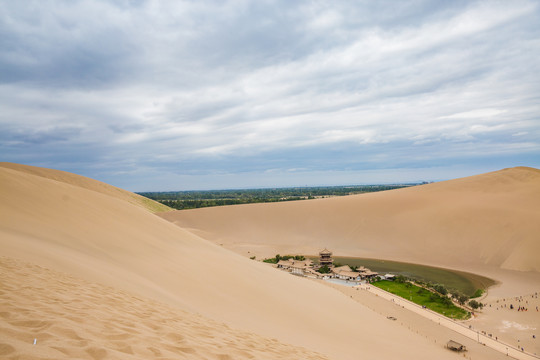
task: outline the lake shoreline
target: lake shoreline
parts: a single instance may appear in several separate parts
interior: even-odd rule
[[[472,295],[478,288],[486,292],[493,286],[499,284],[496,280],[474,273],[434,266],[388,260],[369,258],[338,256],[333,256],[335,262],[352,266],[364,266],[383,275],[387,273],[409,277],[416,280],[428,281],[442,284],[449,288],[455,289],[462,292],[467,295]],[[317,262],[318,256],[308,255],[306,257]]]

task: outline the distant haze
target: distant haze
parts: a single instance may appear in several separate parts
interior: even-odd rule
[[[534,1],[418,1],[339,2],[275,1],[271,2],[211,1],[162,2],[154,1],[40,1],[32,3],[0,0],[0,148],[1,160],[64,170],[93,178],[133,191],[152,191],[419,182],[451,179],[516,166],[540,167],[540,3]]]

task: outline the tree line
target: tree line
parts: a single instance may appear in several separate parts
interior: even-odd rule
[[[432,296],[432,300],[441,300],[445,305],[449,305],[451,302],[449,296],[461,305],[464,305],[468,303],[469,306],[474,309],[482,308],[485,305],[475,300],[473,300],[468,296],[454,289],[447,289],[444,285],[440,284],[434,284],[430,282],[426,282],[419,280],[414,280],[416,283],[435,292]],[[402,275],[398,275],[394,281],[400,283],[410,284],[413,280],[408,278]],[[472,298],[481,296],[484,291],[478,288]]]
[[[150,192],[140,192],[138,194],[159,202],[165,205],[178,210],[218,206],[256,203],[273,202],[307,200],[316,198],[336,196],[341,196],[389,190],[417,185],[419,184],[398,184],[394,185],[361,185],[341,186],[319,187],[304,187],[282,188],[228,190],[188,191]]]

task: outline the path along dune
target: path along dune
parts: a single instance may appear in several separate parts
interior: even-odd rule
[[[448,359],[456,357],[440,344],[434,343],[362,305],[343,294],[318,283],[294,277],[237,254],[203,239],[149,212],[146,208],[106,191],[96,191],[93,181],[63,173],[0,163],[0,232],[1,264],[0,356],[7,358],[141,358],[275,358],[275,352],[283,352],[280,358],[307,358],[326,357],[334,359],[376,358],[387,359]],[[487,349],[478,353],[476,358],[496,359]]]
[[[465,178],[383,192],[305,201],[259,204],[210,208],[164,213],[162,217],[207,239],[245,255],[265,256],[288,253],[315,254],[324,247],[333,250],[335,255],[367,257],[410,262],[467,270],[490,269],[496,273],[498,269],[540,273],[540,169],[518,167]]]

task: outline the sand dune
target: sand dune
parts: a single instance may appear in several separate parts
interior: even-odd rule
[[[391,191],[317,200],[268,204],[253,204],[162,213],[162,217],[204,238],[243,254],[261,257],[282,253],[316,254],[321,248],[328,247],[338,255],[368,257],[405,261],[462,269],[494,268],[523,271],[540,271],[540,170],[522,167],[518,167],[470,177]]]
[[[45,176],[12,166],[0,166],[0,245],[2,249],[2,316],[0,326],[3,335],[0,350],[6,357],[33,357],[35,353],[29,342],[38,336],[42,358],[128,358],[133,352],[133,357],[146,358],[159,350],[165,357],[174,353],[177,358],[231,358],[257,356],[258,352],[287,350],[309,359],[313,351],[333,359],[378,358],[450,359],[456,357],[440,344],[429,342],[422,336],[387,320],[384,316],[360,305],[345,295],[318,283],[288,275],[263,264],[246,258],[205,240],[158,217],[128,200],[93,189],[79,177],[80,182],[74,182],[72,176],[55,172],[53,176],[41,169]],[[478,358],[493,358],[487,353],[479,353]],[[163,328],[151,328],[157,321]],[[252,349],[239,356],[247,348]]]
[[[159,212],[170,211],[170,208],[162,204],[139,195],[110,185],[99,181],[75,174],[57,170],[36,167],[13,163],[4,162],[0,162],[0,167],[7,168],[53,180],[83,188],[114,197],[142,207],[154,213]]]
[[[224,324],[169,306],[138,297],[124,291],[79,279],[35,265],[6,258],[0,258],[0,274],[2,281],[0,323],[0,358],[57,359],[61,358],[94,359],[116,358],[120,359],[156,359],[171,358],[194,359],[327,359],[323,356],[302,348],[284,344],[278,341],[230,328]]]

